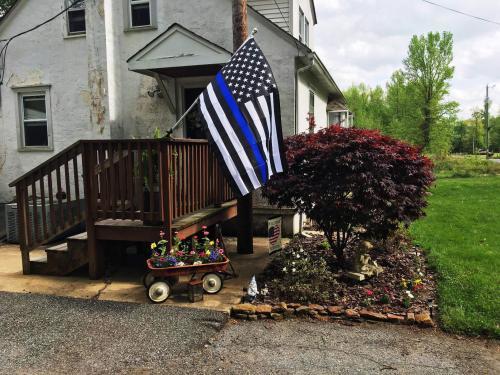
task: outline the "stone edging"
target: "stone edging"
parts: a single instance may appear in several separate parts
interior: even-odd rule
[[[255,321],[262,319],[267,319],[280,320],[297,317],[309,317],[321,320],[329,320],[329,316],[338,319],[343,318],[356,321],[371,320],[404,324],[417,324],[424,327],[434,327],[435,325],[428,311],[417,313],[409,312],[405,314],[393,313],[382,313],[366,309],[345,309],[341,306],[323,306],[315,304],[305,305],[291,303],[289,304],[282,302],[276,305],[264,305],[242,304],[236,305],[231,308],[231,318]]]

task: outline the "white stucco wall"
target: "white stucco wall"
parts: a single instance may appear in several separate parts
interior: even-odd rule
[[[65,19],[61,17],[35,31],[17,38],[9,45],[6,63],[5,78],[0,90],[1,99],[0,112],[0,202],[9,202],[14,196],[14,190],[7,187],[8,183],[81,138],[109,138],[109,127],[105,127],[106,101],[106,78],[95,71],[89,75],[89,60],[96,67],[102,59],[89,59],[87,41],[86,37],[65,38]],[[52,117],[53,151],[36,151],[22,152],[18,151],[18,97],[14,87],[28,87],[38,85],[50,85],[51,113]],[[37,24],[42,20],[48,19],[62,9],[63,1],[48,0],[24,1],[20,2],[11,15],[0,26],[0,39],[6,38]],[[101,47],[98,35],[94,45]],[[95,4],[95,0],[89,0],[88,4]],[[91,75],[93,82],[88,82]],[[97,118],[102,116],[102,121]]]
[[[8,183],[79,139],[142,137],[150,137],[155,128],[166,130],[175,123],[176,114],[170,112],[165,98],[148,96],[148,91],[156,87],[155,79],[128,70],[127,59],[174,23],[178,23],[207,39],[231,51],[232,47],[232,0],[157,0],[157,28],[143,30],[125,31],[124,0],[87,0],[87,37],[65,38],[65,18],[61,17],[36,31],[16,39],[9,47],[4,85],[0,89],[1,100],[0,123],[0,202],[10,201],[15,193],[7,187]],[[295,60],[298,50],[294,42],[283,37],[282,31],[249,8],[249,29],[259,28],[256,39],[270,62],[280,90],[283,130],[285,136],[294,134],[296,110]],[[50,85],[54,151],[18,152],[17,107],[17,95],[13,90],[13,86],[29,86],[39,84]],[[14,11],[0,27],[0,38],[5,38],[51,17],[63,8],[64,0],[21,0]],[[299,123],[307,128],[308,89],[306,77],[298,86],[299,106],[305,106],[305,110],[299,108]],[[321,99],[316,97],[317,123],[326,115]],[[170,79],[167,87],[175,103],[176,82]],[[303,9],[313,26],[308,0],[304,0]],[[298,1],[294,1],[294,15],[298,16]]]
[[[316,125],[316,130],[317,130],[327,127],[327,95],[319,89],[311,82],[314,79],[305,73],[299,76],[297,87],[297,102],[298,124],[298,132],[301,133],[309,131],[309,124],[307,120],[309,111],[309,103],[310,99],[309,95],[311,90],[314,92],[315,98],[314,113]]]

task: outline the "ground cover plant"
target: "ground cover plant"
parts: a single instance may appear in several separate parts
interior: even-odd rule
[[[431,196],[426,218],[415,222],[410,229],[415,241],[428,251],[429,264],[436,269],[438,276],[438,299],[441,325],[446,330],[459,333],[491,335],[500,338],[500,300],[499,296],[500,274],[500,232],[499,228],[500,218],[500,176],[466,178],[438,179]]]

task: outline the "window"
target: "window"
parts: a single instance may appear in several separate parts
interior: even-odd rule
[[[304,42],[308,47],[309,45],[309,22],[306,17],[305,19],[304,34]]]
[[[299,41],[300,41],[308,46],[309,46],[310,32],[310,26],[309,22],[301,8],[299,8]]]
[[[310,91],[309,94],[309,113],[314,115],[315,111],[315,95],[313,91]]]
[[[68,35],[78,35],[86,33],[85,12],[85,0],[68,9],[67,14],[67,29]],[[75,0],[65,0],[66,7],[69,7]]]
[[[300,42],[304,42],[305,32],[304,30],[305,26],[305,17],[304,13],[300,7],[299,9],[299,40]]]
[[[18,94],[19,100],[20,149],[52,149],[52,142],[50,118],[50,109],[49,92],[48,88],[31,91],[24,89]]]
[[[151,17],[151,0],[129,0],[130,25],[131,28],[137,27],[152,26]]]

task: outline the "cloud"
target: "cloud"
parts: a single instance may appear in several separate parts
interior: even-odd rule
[[[430,31],[451,31],[454,35],[454,54],[455,76],[451,83],[450,99],[460,102],[462,116],[469,116],[473,107],[483,107],[486,83],[497,83],[499,87],[491,91],[491,97],[494,103],[493,113],[500,113],[500,26],[483,22],[430,5],[420,0],[316,0],[318,23],[315,30],[315,48],[330,70],[334,78],[341,88],[345,89],[354,83],[364,82],[372,86],[385,85],[393,71],[402,67],[402,61],[406,54],[408,43],[413,35],[425,34]],[[436,0],[439,4],[500,22],[494,17],[500,17],[500,0],[478,0],[473,2],[465,0]]]

